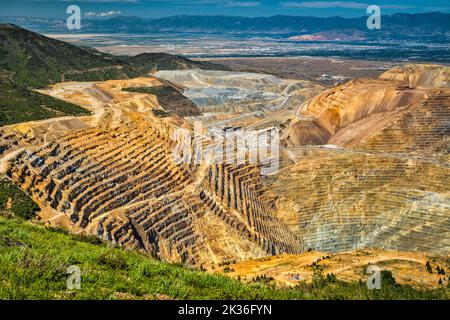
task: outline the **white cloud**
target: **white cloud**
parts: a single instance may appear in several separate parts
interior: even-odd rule
[[[281,5],[285,7],[298,8],[338,8],[336,7],[354,9],[367,8],[368,4],[354,2],[332,1],[328,2],[324,1],[312,1],[308,2],[282,2]]]
[[[258,2],[250,1],[227,1],[227,6],[236,7],[253,7],[258,6],[262,3]]]
[[[388,9],[409,9],[416,8],[416,6],[410,5],[401,5],[397,4],[387,5],[389,4],[383,5],[381,4],[380,6],[383,10],[383,8]]]
[[[94,12],[90,11],[90,12],[83,13],[85,17],[109,17],[119,15],[123,14],[122,13],[121,11],[114,11],[98,12]]]
[[[280,6],[295,8],[312,8],[316,9],[333,8],[360,9],[365,9],[371,4],[349,1],[351,2],[337,1],[309,1],[305,2],[282,2]],[[387,9],[408,9],[413,8],[416,6],[404,5],[390,4],[382,5],[382,3],[379,7]]]

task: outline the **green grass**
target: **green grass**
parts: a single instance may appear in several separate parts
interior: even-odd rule
[[[449,289],[443,288],[433,291],[418,291],[412,288],[397,285],[392,280],[384,281],[382,290],[368,290],[363,283],[344,283],[328,277],[317,276],[312,284],[303,283],[296,288],[287,290],[276,288],[267,281],[260,281],[250,284],[245,284],[226,276],[209,274],[203,271],[190,269],[174,264],[165,263],[138,253],[108,246],[95,238],[87,236],[72,236],[61,230],[49,229],[22,219],[10,219],[0,216],[0,299],[153,299],[161,298],[190,299],[405,299],[449,299]],[[66,290],[67,269],[71,265],[77,265],[81,270],[81,290]]]
[[[146,87],[131,87],[123,88],[123,91],[143,93],[155,95],[158,97],[165,95],[169,91],[175,90],[172,88],[167,86],[161,85],[160,86]]]

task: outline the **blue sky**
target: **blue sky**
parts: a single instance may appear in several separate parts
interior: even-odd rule
[[[364,16],[368,5],[373,4],[380,5],[383,14],[389,14],[397,12],[416,13],[421,12],[440,11],[450,13],[450,0],[431,0],[421,1],[399,0],[386,0],[380,1],[376,0],[364,1],[366,0],[317,1],[285,0],[179,0],[58,0],[54,1],[38,0],[0,0],[0,15],[32,16],[37,17],[55,17],[62,18],[67,16],[65,12],[68,5],[75,4],[79,5],[85,18],[106,18],[114,16],[136,16],[154,18],[181,14],[222,15],[236,15],[253,17],[258,16],[268,16],[280,14],[287,15],[332,16],[343,16],[347,17]]]

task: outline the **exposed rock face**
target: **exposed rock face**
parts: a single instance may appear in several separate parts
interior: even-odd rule
[[[428,65],[414,64],[393,68],[380,76],[381,79],[398,81],[409,85],[442,88],[450,88],[450,67],[446,67],[439,65]]]
[[[138,55],[130,57],[124,57],[123,60],[130,64],[138,70],[149,73],[154,72],[161,70],[182,70],[191,69],[214,70],[230,70],[228,67],[210,62],[206,61],[195,61],[185,58],[181,56],[173,55],[165,53],[143,53]]]
[[[125,88],[126,91],[151,94],[156,96],[158,103],[164,110],[168,114],[173,114],[177,115],[181,117],[193,116],[197,116],[201,115],[201,113],[195,104],[184,96],[178,90],[173,87],[169,85],[164,85],[160,86],[152,87],[130,88]]]
[[[74,232],[86,232],[129,248],[135,248],[165,260],[197,265],[252,259],[284,253],[300,253],[308,248],[335,252],[371,247],[442,254],[450,252],[450,197],[449,132],[450,88],[413,87],[392,80],[370,79],[355,80],[328,90],[304,103],[298,91],[312,88],[302,82],[281,81],[268,75],[229,75],[228,83],[251,90],[260,89],[283,97],[277,109],[268,118],[243,123],[249,127],[275,125],[281,118],[286,124],[285,146],[281,151],[281,168],[275,175],[261,177],[261,168],[248,164],[205,163],[194,165],[174,161],[172,150],[179,140],[174,133],[176,128],[192,129],[190,119],[175,116],[159,117],[152,111],[161,108],[155,95],[121,90],[125,88],[156,88],[164,83],[152,77],[91,83],[61,83],[41,92],[78,104],[91,111],[92,116],[59,118],[4,127],[0,130],[0,169],[32,197],[43,208],[40,217],[49,224],[63,226]],[[214,83],[220,86],[226,81],[215,72],[204,73],[201,79],[192,72],[171,73],[178,81],[199,87]],[[291,122],[293,110],[286,107],[293,102],[300,104]]]
[[[151,95],[121,91],[123,87],[138,86],[157,86],[162,84],[152,77],[128,80],[99,83],[65,83],[52,87],[46,93],[80,104],[93,112],[93,116],[64,120],[73,123],[82,121],[83,125],[78,127],[62,126],[61,131],[49,138],[50,129],[62,124],[62,119],[47,120],[44,131],[35,130],[43,124],[39,122],[24,124],[22,129],[25,135],[36,135],[36,143],[24,141],[21,149],[6,159],[5,170],[7,176],[33,197],[42,209],[41,218],[51,224],[63,226],[74,232],[87,232],[126,247],[141,250],[169,261],[183,262],[190,265],[196,265],[259,257],[286,252],[296,253],[301,251],[301,243],[281,220],[276,217],[274,208],[261,197],[261,178],[257,167],[250,165],[238,165],[224,164],[196,166],[175,162],[171,151],[178,141],[172,139],[176,124],[187,126],[180,118],[158,118],[150,111],[158,107],[156,100]],[[18,126],[4,128],[2,142],[17,134]]]
[[[284,167],[268,185],[266,196],[276,203],[279,214],[303,240],[305,246],[324,251],[342,251],[364,247],[378,247],[399,250],[411,250],[444,254],[450,251],[450,207],[449,188],[450,174],[449,153],[450,90],[446,88],[444,77],[449,69],[421,65],[416,69],[410,66],[405,68],[396,68],[384,74],[382,78],[395,78],[395,80],[361,79],[328,90],[303,104],[285,135]],[[412,83],[421,87],[411,87]]]
[[[315,145],[332,144],[344,147],[369,150],[390,151],[398,152],[420,150],[426,152],[443,151],[443,147],[447,142],[449,112],[450,114],[450,90],[445,88],[417,87],[402,85],[395,81],[364,79],[350,81],[345,84],[328,90],[306,102],[297,110],[297,114],[284,136],[286,146],[291,147],[303,145]],[[415,72],[418,79],[423,79],[430,69],[437,74],[444,74],[447,67],[442,67],[443,70],[421,66]],[[304,139],[309,135],[313,135],[315,139]],[[440,87],[444,82],[438,81]],[[308,131],[307,127],[313,128]]]
[[[305,147],[293,150],[289,149],[291,153],[298,153],[294,163],[283,168],[269,185],[265,194],[266,198],[273,198],[278,209],[278,216],[284,219],[302,239],[305,246],[316,250],[337,252],[366,247],[374,247],[398,250],[431,252],[443,254],[450,251],[450,201],[449,192],[450,170],[448,162],[441,162],[433,158],[416,158],[406,155],[370,152],[363,152]]]
[[[294,286],[304,281],[312,281],[318,267],[322,268],[324,274],[332,274],[342,281],[367,281],[366,271],[369,265],[382,265],[384,270],[391,270],[397,284],[408,285],[422,289],[429,289],[442,287],[439,282],[443,275],[427,272],[426,263],[432,261],[432,270],[442,265],[446,269],[450,268],[449,260],[444,257],[432,256],[423,253],[405,252],[394,250],[362,249],[349,252],[337,253],[330,253],[311,251],[297,255],[284,255],[240,262],[228,265],[227,275],[246,281],[251,281],[257,277],[272,277],[276,283],[287,286]]]
[[[286,104],[288,99],[295,98],[299,98],[303,100],[312,96],[323,90],[322,86],[314,84],[308,81],[281,79],[273,75],[243,72],[218,71],[204,70],[182,70],[170,71],[166,70],[157,72],[155,76],[179,85],[185,88],[184,94],[196,104],[202,112],[212,114],[237,113],[243,113],[282,109]]]
[[[427,89],[413,89],[401,87],[395,83],[381,80],[363,79],[350,81],[345,84],[330,89],[306,102],[298,112],[298,120],[294,120],[291,125],[291,129],[286,138],[288,146],[302,145],[296,136],[297,127],[303,127],[305,123],[304,117],[308,116],[312,124],[315,128],[317,144],[333,144],[347,146],[357,144],[375,132],[390,124],[399,113],[405,109],[415,107],[426,99]]]

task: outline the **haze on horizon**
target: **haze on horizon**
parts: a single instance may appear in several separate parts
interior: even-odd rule
[[[50,18],[66,18],[66,7],[72,4],[80,5],[84,18],[91,19],[101,19],[119,16],[136,16],[146,18],[157,18],[178,15],[230,15],[252,17],[262,16],[285,15],[328,17],[332,16],[353,17],[364,16],[368,5],[374,4],[380,6],[383,14],[401,13],[420,13],[438,11],[450,13],[450,5],[448,0],[437,0],[419,1],[397,0],[370,1],[358,0],[351,1],[347,0],[337,1],[261,0],[80,0],[76,1],[60,0],[49,1],[45,0],[0,0],[0,16],[26,16]]]

